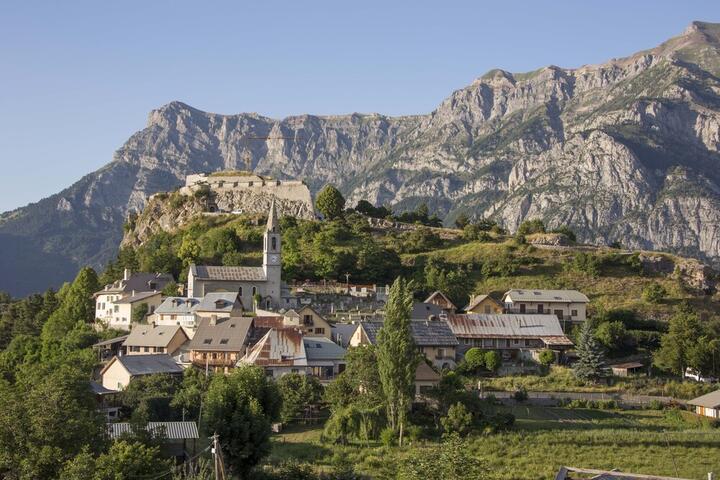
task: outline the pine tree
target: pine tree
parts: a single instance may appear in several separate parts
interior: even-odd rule
[[[581,327],[577,342],[576,349],[578,359],[574,366],[574,373],[577,378],[584,381],[595,381],[605,375],[607,370],[605,363],[605,359],[604,352],[602,347],[595,337],[589,322],[585,322]]]
[[[416,347],[411,332],[410,321],[413,299],[407,283],[404,279],[398,277],[391,287],[387,304],[384,324],[378,333],[377,350],[377,359],[379,373],[386,405],[386,410],[389,426],[399,434],[399,442],[401,445],[406,416],[413,398],[415,374],[419,359]]]

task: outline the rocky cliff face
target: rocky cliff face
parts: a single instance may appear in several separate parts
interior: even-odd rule
[[[541,217],[551,226],[566,224],[576,230],[580,241],[595,243],[618,241],[625,246],[667,250],[714,262],[720,260],[720,62],[720,25],[695,22],[682,34],[653,49],[602,64],[571,70],[552,66],[521,75],[495,69],[456,92],[428,115],[393,118],[377,114],[322,117],[307,115],[275,120],[254,114],[220,115],[202,112],[176,101],[150,113],[147,127],[134,135],[117,151],[111,163],[58,194],[0,217],[0,265],[7,273],[0,282],[0,288],[20,294],[68,278],[79,264],[101,264],[111,256],[122,235],[121,223],[129,210],[141,210],[150,194],[179,186],[187,173],[244,168],[276,177],[303,179],[314,192],[327,182],[338,185],[352,203],[363,198],[404,210],[425,200],[451,223],[460,212],[494,218],[512,231],[525,218]],[[17,276],[26,284],[17,286]]]

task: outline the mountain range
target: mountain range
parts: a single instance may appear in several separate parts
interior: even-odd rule
[[[720,24],[694,22],[681,34],[649,50],[601,64],[571,69],[549,66],[522,75],[494,69],[452,94],[430,114],[396,117],[374,114],[327,116],[301,115],[278,120],[251,113],[224,115],[204,112],[177,101],[150,112],[146,127],[130,137],[108,164],[55,195],[0,215],[0,288],[17,296],[55,286],[71,278],[82,264],[100,267],[115,255],[128,211],[141,211],[151,194],[178,188],[187,174],[228,169],[246,169],[280,178],[303,179],[314,193],[328,182],[338,186],[352,205],[361,198],[405,211],[425,202],[450,225],[461,212],[473,218],[492,218],[511,231],[526,218],[541,218],[551,227],[567,225],[576,232],[580,241],[597,244],[619,241],[625,247],[671,251],[717,265],[720,258]]]

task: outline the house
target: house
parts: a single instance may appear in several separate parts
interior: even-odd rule
[[[212,317],[201,319],[196,332],[188,347],[190,354],[190,361],[194,366],[208,370],[227,372],[234,367],[245,354],[250,332],[254,319],[250,317],[236,317],[220,318]]]
[[[102,386],[108,389],[117,390],[123,390],[135,378],[140,376],[156,374],[182,375],[183,370],[168,354],[150,354],[148,355],[127,355],[113,358],[100,372],[102,379]]]
[[[158,325],[136,325],[126,339],[123,345],[126,349],[127,355],[143,355],[165,353],[174,356],[178,349],[190,339],[181,326],[176,325],[172,326]]]
[[[425,299],[423,303],[428,304],[432,304],[438,306],[443,312],[447,314],[456,312],[457,308],[453,302],[443,293],[439,291],[435,291],[426,299]]]
[[[127,339],[128,335],[120,336],[93,344],[92,348],[98,352],[99,362],[105,362],[116,356],[124,355],[126,352],[124,345],[124,341]]]
[[[465,313],[499,314],[503,313],[503,306],[498,302],[488,295],[480,294],[471,297],[470,301],[464,309]]]
[[[197,424],[191,421],[167,421],[163,422],[148,422],[143,429],[154,437],[162,438],[160,450],[162,455],[166,457],[173,457],[184,458],[189,455],[194,456],[197,452],[197,443],[199,438],[199,434]],[[138,428],[130,423],[120,422],[116,423],[106,423],[108,437],[114,441],[133,433],[133,428]]]
[[[116,398],[119,391],[106,388],[99,383],[90,380],[90,388],[94,395],[97,406],[97,410],[104,415],[107,421],[111,421],[115,420],[119,417],[120,409],[119,403]]]
[[[505,293],[502,301],[507,313],[532,314],[554,314],[560,321],[581,322],[586,321],[586,312],[589,301],[587,296],[577,290],[545,290],[523,289],[512,289]]]
[[[688,480],[682,478],[643,474],[639,474],[622,472],[616,469],[609,470],[590,469],[562,466],[555,477],[555,480],[645,480]]]
[[[244,308],[239,294],[232,292],[215,292],[209,293],[202,297],[194,310],[196,318],[196,322],[203,318],[209,318],[213,317],[222,318],[227,318],[233,316],[239,317],[243,315]]]
[[[337,323],[331,326],[331,337],[333,341],[342,347],[347,349],[350,345],[350,341],[353,335],[358,328],[358,324],[352,323]]]
[[[439,321],[411,322],[411,332],[415,343],[421,353],[437,368],[453,368],[456,364],[456,349],[458,345],[458,340],[446,322],[438,320]],[[361,322],[349,341],[351,346],[356,347],[362,345],[377,344],[377,336],[383,324],[382,322]]]
[[[294,328],[283,327],[269,329],[262,338],[249,349],[244,357],[240,359],[239,363],[259,366],[263,368],[269,377],[278,378],[288,373],[306,373],[308,365],[304,345],[302,333]]]
[[[420,302],[414,302],[411,314],[411,321],[420,321],[437,320],[444,317],[446,314],[438,305],[430,303]]]
[[[169,326],[176,325],[183,327],[191,338],[197,326],[197,321],[195,313],[196,308],[200,303],[200,299],[192,297],[167,297],[155,310],[154,315],[147,320],[157,325]]]
[[[333,380],[336,376],[344,371],[346,364],[345,357],[347,350],[326,337],[315,337],[303,336],[303,345],[307,362],[307,374],[317,377],[320,381],[328,381]]]
[[[644,364],[639,362],[626,362],[624,363],[610,365],[613,375],[621,377],[627,377],[642,374],[644,370]]]
[[[103,324],[109,328],[127,331],[131,329],[131,324],[139,322],[144,320],[144,318],[134,318],[137,316],[135,308],[141,305],[146,305],[145,310],[146,314],[153,314],[155,309],[159,306],[162,300],[162,295],[160,291],[149,291],[141,292],[133,291],[128,295],[114,300],[109,318],[102,320]]]
[[[695,407],[695,412],[699,415],[718,419],[720,416],[720,390],[716,390],[716,391],[706,394],[688,401],[687,403]]]
[[[232,292],[237,293],[243,307],[249,309],[254,308],[256,294],[261,298],[258,307],[267,309],[276,308],[282,308],[287,303],[287,299],[281,298],[283,294],[281,280],[281,238],[274,198],[271,205],[263,240],[263,263],[262,267],[242,266],[222,266],[190,265],[188,276],[188,297],[204,297],[211,292]]]
[[[286,321],[285,326],[298,326],[302,331],[305,336],[322,336],[330,339],[332,331],[331,326],[323,316],[310,306],[305,306],[296,311],[288,310],[283,316]],[[297,321],[292,314],[297,315]]]
[[[573,344],[565,335],[556,316],[552,315],[506,314],[456,314],[448,316],[447,324],[465,350],[474,347],[497,350],[502,354],[505,360],[514,359],[527,359],[534,358],[541,349],[551,349],[558,352],[571,348]]]
[[[122,308],[116,303],[127,297],[136,297],[132,303],[146,303],[148,307],[148,312],[152,313],[153,309],[159,305],[160,296],[159,292],[165,288],[169,283],[173,282],[173,278],[170,274],[152,273],[133,273],[128,269],[124,269],[123,278],[111,284],[105,285],[104,289],[95,293],[95,317],[96,321],[112,328],[128,330],[131,320],[131,306],[126,302]],[[153,292],[158,296],[150,295],[144,302],[142,293]]]
[[[425,362],[421,361],[418,365],[415,375],[415,397],[416,401],[424,401],[424,398],[428,392],[439,385],[442,376],[432,368]]]

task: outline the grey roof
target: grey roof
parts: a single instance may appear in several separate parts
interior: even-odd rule
[[[134,376],[141,375],[146,375],[159,373],[180,374],[184,371],[168,354],[142,354],[140,355],[125,355],[114,358],[123,365],[130,374]],[[107,369],[112,361],[104,368]]]
[[[585,303],[589,302],[588,297],[582,293],[576,290],[549,290],[527,289],[512,289],[505,293],[504,298],[510,296],[512,301],[551,302],[574,302]]]
[[[181,327],[176,325],[169,326],[163,325],[154,326],[150,325],[135,325],[128,336],[123,345],[128,346],[167,347],[178,332],[187,340],[187,336]]]
[[[303,337],[303,341],[305,349],[306,357],[308,361],[323,360],[340,360],[344,358],[346,354],[346,350],[329,339],[325,337]]]
[[[237,301],[239,304],[238,293],[230,292],[214,292],[212,293],[207,293],[201,300],[195,309],[196,311],[211,312],[223,312],[228,313],[232,311]]]
[[[90,384],[90,388],[94,394],[99,395],[104,395],[109,394],[120,393],[116,390],[112,390],[105,387],[101,384],[97,382],[93,381],[90,381],[89,384]]]
[[[162,290],[166,285],[174,280],[171,274],[138,272],[131,274],[127,280],[120,279],[111,284],[106,285],[104,290],[95,293],[97,294],[110,293],[125,293],[134,291]]]
[[[201,319],[200,323],[189,345],[189,350],[204,351],[222,351],[243,352],[248,337],[248,333],[253,323],[253,317],[229,317],[231,318],[218,319],[215,325],[211,325],[211,319],[205,318]]]
[[[164,438],[171,440],[194,439],[200,438],[196,422],[186,421],[171,421],[169,422],[148,422],[146,429],[152,432],[156,432]],[[132,434],[132,427],[130,423],[106,423],[110,438],[114,440],[119,438],[124,434]]]
[[[266,281],[266,276],[262,267],[230,266],[214,266],[196,265],[192,264],[190,268],[195,278],[220,281]]]
[[[565,336],[556,315],[518,314],[456,314],[448,316],[447,323],[454,334],[458,337],[465,338],[528,337],[542,337]]]
[[[682,478],[643,474],[630,473],[622,472],[616,469],[610,470],[589,469],[564,466],[562,466],[555,477],[555,480],[577,480],[581,479],[594,480],[687,480]]]
[[[127,339],[128,335],[124,335],[120,336],[103,341],[96,343],[91,346],[95,347],[99,347],[108,346],[118,343],[122,343]]]
[[[432,316],[438,317],[445,312],[438,306],[430,303],[417,302],[413,304],[413,308],[411,314],[411,320],[428,320]]]
[[[708,408],[716,408],[720,406],[720,390],[716,390],[716,391],[706,394],[688,401],[687,403],[691,405],[701,406]]]
[[[458,340],[446,322],[440,321],[416,322],[411,322],[411,327],[413,339],[418,346],[454,346],[459,344]],[[366,333],[371,344],[376,344],[377,340],[377,335],[384,324],[381,322],[362,322],[361,325]]]
[[[161,295],[161,291],[154,290],[152,291],[140,292],[136,292],[136,294],[122,298],[113,303],[120,304],[129,304],[133,303],[150,298],[154,296]]]
[[[333,337],[336,342],[340,339],[340,343],[342,347],[347,348],[349,344],[350,339],[357,329],[359,325],[353,324],[338,323],[331,326],[332,334]]]
[[[155,313],[162,314],[188,314],[193,313],[200,301],[200,299],[192,297],[184,298],[186,297],[168,297],[155,309]]]

